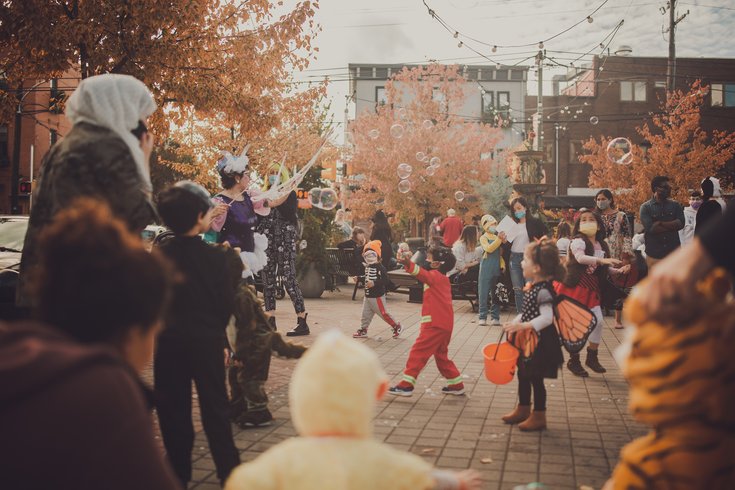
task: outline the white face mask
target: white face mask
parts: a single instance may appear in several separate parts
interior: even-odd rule
[[[374,264],[378,262],[378,258],[377,254],[373,251],[367,251],[363,256],[364,259],[367,264]]]

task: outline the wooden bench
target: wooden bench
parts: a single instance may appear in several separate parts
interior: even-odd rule
[[[342,278],[346,279],[352,276],[356,278],[355,286],[353,291],[352,300],[355,300],[356,294],[359,287],[364,285],[364,266],[358,262],[355,256],[354,249],[350,248],[338,249],[340,248],[326,248],[330,263],[330,274],[332,278],[331,283],[333,288],[338,290],[337,285],[337,279]]]

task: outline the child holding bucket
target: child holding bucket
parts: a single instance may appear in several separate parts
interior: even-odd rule
[[[520,355],[517,360],[519,391],[519,403],[512,412],[502,417],[503,422],[510,424],[518,424],[521,431],[533,431],[546,429],[546,392],[543,378],[556,378],[563,359],[559,337],[553,325],[554,314],[553,310],[554,292],[552,281],[561,279],[566,271],[561,264],[557,247],[551,242],[543,239],[538,242],[529,244],[526,248],[521,265],[524,277],[529,278],[530,282],[524,290],[523,311],[503,327],[511,340],[516,335],[532,334],[537,337],[537,345],[530,358]],[[531,396],[532,390],[534,397],[533,411],[531,411]]]

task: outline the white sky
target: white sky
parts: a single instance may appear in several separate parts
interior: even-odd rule
[[[296,81],[319,80],[328,74],[332,80],[329,91],[335,122],[344,121],[345,97],[348,93],[347,63],[419,63],[434,59],[444,63],[493,64],[464,47],[458,48],[458,41],[437,22],[431,18],[421,0],[320,0],[315,20],[324,27],[314,43],[320,51],[308,70],[294,75]],[[493,59],[506,64],[514,64],[538,51],[536,43],[557,33],[583,19],[606,0],[426,0],[429,6],[450,25],[461,33],[490,44],[511,45],[534,43],[531,47],[501,48],[494,54],[490,48],[466,39],[465,43]],[[594,23],[584,22],[564,35],[545,43],[548,54],[566,63],[597,46],[623,18],[625,22],[610,45],[611,51],[623,44],[631,45],[634,56],[653,56],[666,57],[668,53],[668,38],[662,34],[662,27],[668,27],[668,14],[662,15],[658,9],[667,3],[663,0],[609,0],[593,17]],[[684,21],[679,24],[676,35],[678,57],[735,57],[735,44],[732,37],[735,26],[735,0],[677,1],[678,15],[691,11]],[[529,73],[529,92],[536,93],[535,76],[532,69]],[[550,80],[553,73],[545,69],[544,79]],[[580,54],[551,53],[552,51],[566,51]],[[533,65],[533,57],[523,64]],[[601,52],[598,47],[593,54]]]

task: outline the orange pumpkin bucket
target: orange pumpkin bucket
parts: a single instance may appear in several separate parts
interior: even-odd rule
[[[508,342],[492,343],[487,345],[483,348],[483,352],[486,378],[492,383],[500,385],[509,383],[513,378],[515,373],[517,360],[519,355],[518,349]]]

